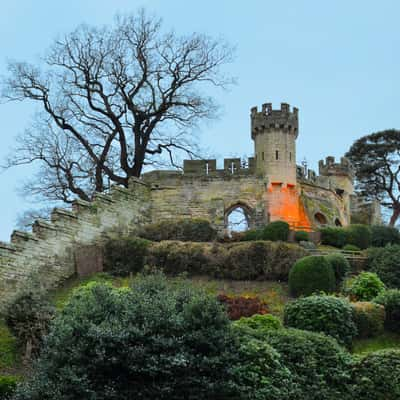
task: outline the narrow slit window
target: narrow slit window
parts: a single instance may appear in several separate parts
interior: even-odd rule
[[[290,151],[289,156],[289,160],[292,161],[292,154]]]
[[[264,152],[261,153],[262,157],[262,161],[264,161]]]
[[[276,150],[275,155],[276,160],[279,160],[279,152],[280,151]]]

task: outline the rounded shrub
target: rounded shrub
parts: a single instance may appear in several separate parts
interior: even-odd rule
[[[343,250],[348,251],[359,251],[361,250],[358,246],[350,244],[346,244],[343,248]]]
[[[341,344],[350,347],[357,332],[356,326],[354,320],[353,309],[350,303],[346,299],[329,296],[310,296],[301,298],[287,304],[284,313],[284,326],[305,330],[324,333],[334,338]]]
[[[386,316],[385,321],[385,327],[389,330],[400,334],[400,290],[396,289],[391,289],[393,290],[388,290],[382,293],[374,299],[375,303],[382,305],[385,307]]]
[[[223,263],[220,268],[215,270],[215,275],[220,278],[225,278],[237,280],[250,280],[254,279],[261,280],[287,280],[290,269],[295,262],[306,254],[305,250],[299,246],[294,244],[280,242],[262,241],[249,242],[230,245]]]
[[[265,342],[258,340],[245,338],[247,339],[241,341],[240,346],[236,351],[237,353],[238,363],[233,366],[233,378],[236,384],[239,388],[239,398],[242,400],[267,399],[276,400],[288,400],[294,398],[293,383],[290,371],[284,365],[278,352]]]
[[[352,304],[354,311],[354,320],[357,327],[358,337],[361,338],[367,338],[377,336],[383,333],[384,328],[385,316],[385,310],[384,306],[371,302],[356,302]]]
[[[0,399],[2,400],[6,400],[11,399],[16,389],[17,385],[20,380],[20,377],[15,376],[11,375],[0,375]]]
[[[353,368],[353,375],[354,385],[353,387],[354,399],[359,400],[398,400],[400,397],[400,350],[382,350],[376,352],[370,353],[364,357],[356,361]]]
[[[371,301],[377,296],[385,291],[385,287],[384,283],[380,280],[377,274],[369,272],[362,272],[352,280],[346,290],[347,294],[350,295],[351,299],[357,301]]]
[[[400,233],[398,229],[394,227],[387,226],[381,225],[376,225],[371,227],[372,239],[370,244],[374,247],[384,247],[389,244],[400,244]]]
[[[290,371],[292,375],[293,383],[292,389],[295,393],[292,399],[323,400],[351,399],[349,392],[351,380],[350,368],[352,360],[348,352],[343,349],[334,339],[322,334],[294,329],[282,329],[269,332],[265,339],[280,355],[282,362]]]
[[[283,327],[282,323],[280,319],[270,314],[258,315],[259,314],[248,317],[243,317],[238,320],[233,322],[234,328],[241,333],[261,339],[271,330],[282,329]]]
[[[218,270],[226,255],[225,249],[222,245],[218,244],[172,241],[164,241],[160,242],[153,242],[148,248],[146,260],[147,265],[158,268],[168,275],[178,275],[186,272],[189,276],[209,274],[213,273]]]
[[[321,256],[308,256],[299,260],[294,264],[289,273],[289,287],[291,294],[295,296],[308,295],[322,291],[328,293],[334,292],[336,287],[335,275],[332,267],[325,257]]]
[[[335,275],[336,283],[337,287],[339,288],[342,283],[351,270],[351,266],[347,260],[342,254],[338,253],[333,253],[326,256],[325,257],[326,259],[332,267]]]
[[[262,232],[262,230],[260,229],[251,229],[244,232],[243,231],[242,241],[252,241],[261,240]]]
[[[206,242],[215,240],[217,236],[217,232],[208,220],[197,218],[181,218],[183,219],[171,220],[165,220],[144,226],[138,233],[139,236],[152,241],[173,240],[197,242]]]
[[[35,287],[25,292],[21,292],[7,308],[5,312],[5,321],[8,327],[19,343],[19,347],[23,349],[25,361],[29,361],[33,356],[37,355],[42,344],[43,338],[47,335],[51,321],[54,318],[55,310],[53,306],[49,301],[45,293]]]
[[[179,400],[183,398],[201,400],[219,398],[229,398],[226,393],[231,390],[231,367],[237,345],[237,341],[223,308],[213,296],[193,287],[186,281],[169,281],[159,274],[134,280],[131,288],[116,288],[102,284],[89,284],[75,291],[63,310],[56,317],[32,376],[17,389],[16,400],[69,399],[164,399]]]
[[[345,230],[343,228],[335,227],[322,227],[321,229],[320,227],[321,239],[321,243],[325,245],[328,245],[333,246],[338,248],[342,248],[346,243],[347,234]]]
[[[261,237],[262,240],[279,241],[287,241],[288,239],[290,228],[288,223],[284,221],[275,221],[270,223],[262,230]]]
[[[116,276],[126,276],[132,273],[140,272],[143,270],[148,247],[151,242],[145,239],[132,237],[133,238],[125,238],[111,239],[106,242],[104,249],[104,271],[108,272]]]
[[[373,248],[368,250],[367,255],[367,262],[369,269],[373,272],[377,273],[380,278],[384,283],[386,285],[391,288],[400,288],[400,245],[389,245],[383,248]]]
[[[308,232],[304,231],[296,231],[295,234],[295,238],[296,242],[303,242],[301,241],[307,242],[309,240],[309,236]]]
[[[346,244],[354,245],[361,249],[367,249],[371,244],[372,236],[370,227],[366,225],[359,224],[355,224],[349,226],[345,228],[346,234]]]

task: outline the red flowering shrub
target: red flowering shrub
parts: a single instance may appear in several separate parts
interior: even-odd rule
[[[230,296],[223,294],[216,296],[220,302],[225,305],[230,320],[237,320],[243,317],[250,317],[256,314],[264,314],[268,313],[268,310],[265,302],[264,302],[257,297],[237,296]]]

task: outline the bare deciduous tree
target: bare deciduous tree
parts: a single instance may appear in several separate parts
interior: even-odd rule
[[[166,162],[175,166],[178,154],[193,156],[196,151],[193,129],[201,119],[215,117],[216,107],[211,97],[205,94],[209,86],[226,87],[234,81],[221,72],[221,67],[232,60],[233,50],[224,40],[215,40],[199,33],[181,37],[172,32],[164,33],[160,21],[142,11],[137,14],[118,18],[113,26],[98,28],[83,26],[55,42],[39,66],[21,62],[10,62],[8,76],[3,80],[2,97],[10,101],[31,99],[40,105],[33,126],[20,135],[16,148],[6,162],[5,168],[23,164],[39,163],[39,172],[27,185],[26,190],[32,194],[38,194],[48,199],[70,202],[75,198],[89,200],[95,191],[103,191],[109,182],[127,186],[129,177],[139,177],[146,166]]]

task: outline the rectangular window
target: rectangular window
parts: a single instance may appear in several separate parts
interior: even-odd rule
[[[279,152],[277,149],[275,155],[276,156],[276,160],[279,160]]]
[[[264,161],[264,152],[260,153],[262,154],[262,161]]]

